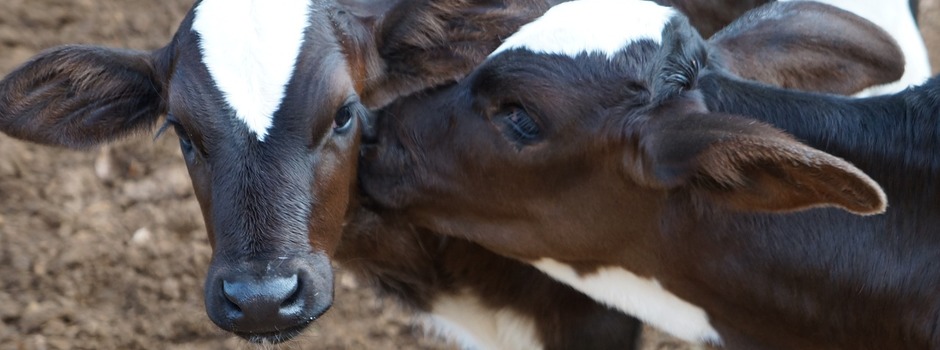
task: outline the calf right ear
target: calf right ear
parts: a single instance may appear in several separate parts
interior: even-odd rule
[[[878,184],[853,165],[837,157],[799,143],[779,130],[763,123],[732,115],[705,113],[652,120],[642,139],[641,154],[646,157],[641,163],[648,182],[667,188],[686,188],[715,202],[723,203],[739,211],[786,212],[822,206],[837,206],[855,214],[866,215],[883,213],[887,205],[885,194]]]
[[[792,89],[850,95],[872,86],[890,83],[899,80],[904,72],[905,60],[900,48],[890,35],[873,23],[850,12],[828,5],[811,1],[795,1],[791,2],[774,2],[750,11],[710,38],[716,59],[729,72],[743,78]]]
[[[64,46],[40,54],[11,73],[0,82],[0,131],[14,137],[43,144],[77,148],[85,148],[115,139],[137,131],[151,128],[165,111],[164,86],[155,70],[151,53],[86,46]]]

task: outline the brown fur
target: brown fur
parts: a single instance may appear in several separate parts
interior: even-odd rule
[[[752,11],[734,25],[715,34],[710,40],[721,48],[715,51],[721,57],[734,57],[726,67],[730,73],[746,78],[788,88],[808,90],[847,95],[856,93],[868,87],[899,80],[904,72],[904,56],[892,37],[881,28],[847,11],[819,3],[794,4],[790,3],[781,3],[774,6],[772,17],[766,15],[766,10]],[[778,30],[784,25],[793,30],[782,31]],[[759,45],[763,50],[752,50]],[[804,63],[813,61],[813,66]]]
[[[689,17],[691,23],[699,32],[704,37],[709,37],[737,19],[746,12],[767,3],[772,2],[772,0],[653,0],[662,5],[674,7]]]

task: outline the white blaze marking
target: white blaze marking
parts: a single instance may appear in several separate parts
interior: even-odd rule
[[[492,57],[503,51],[518,48],[523,48],[538,53],[561,54],[572,56],[587,52],[601,52],[610,57],[631,43],[643,39],[649,39],[661,44],[663,28],[676,13],[673,9],[657,5],[651,1],[629,0],[578,0],[557,5],[548,10],[544,15],[532,22],[523,26],[489,56]]]
[[[551,259],[544,258],[532,263],[535,267],[556,279],[571,286],[598,301],[614,307],[677,337],[690,342],[704,342],[720,345],[721,341],[719,334],[710,324],[704,310],[683,300],[666,290],[655,280],[645,279],[619,267],[607,267],[599,269],[596,273],[580,277],[572,267]]]
[[[468,292],[464,292],[457,295],[446,295],[435,299],[432,303],[431,313],[425,321],[425,326],[434,330],[440,335],[457,342],[463,349],[540,349],[544,347],[537,336],[537,332],[533,321],[509,309],[494,309],[486,307],[476,296]]]
[[[200,35],[203,61],[217,86],[239,119],[262,141],[273,123],[273,115],[280,106],[300,52],[311,9],[310,0],[204,0],[196,9],[192,29]]]

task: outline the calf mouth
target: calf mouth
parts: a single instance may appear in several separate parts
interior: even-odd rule
[[[318,318],[314,317],[300,325],[290,328],[274,332],[262,333],[240,332],[234,330],[233,334],[251,343],[262,345],[274,345],[283,343],[289,341],[302,334],[310,324]]]
[[[413,163],[402,158],[400,153],[395,153],[380,149],[388,146],[367,145],[362,147],[359,159],[357,176],[356,199],[359,205],[376,212],[392,212],[400,210],[409,205],[410,182],[411,174],[398,170],[414,167]]]

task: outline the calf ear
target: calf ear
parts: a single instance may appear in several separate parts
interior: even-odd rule
[[[377,23],[377,41],[383,67],[382,77],[371,77],[361,96],[369,108],[378,108],[399,97],[430,87],[455,81],[466,75],[521,26],[537,18],[550,7],[547,0],[400,0],[390,8]]]
[[[163,85],[157,80],[150,53],[82,46],[65,46],[42,53],[11,73],[0,82],[0,131],[21,139],[43,144],[79,148],[93,146],[152,126],[164,112]]]
[[[890,35],[873,23],[850,12],[825,4],[809,1],[774,2],[750,11],[713,36],[708,40],[713,44],[715,59],[730,72],[741,77],[787,88],[848,95],[856,93],[868,87],[897,81],[904,74],[905,60],[900,48]]]
[[[887,208],[885,194],[877,183],[848,162],[800,143],[777,129],[762,123],[735,116],[719,114],[692,114],[667,120],[651,122],[649,131],[643,138],[642,149],[646,157],[646,173],[655,183],[668,188],[684,187],[742,211],[786,212],[821,206],[837,206],[855,214],[866,215],[881,213]]]

